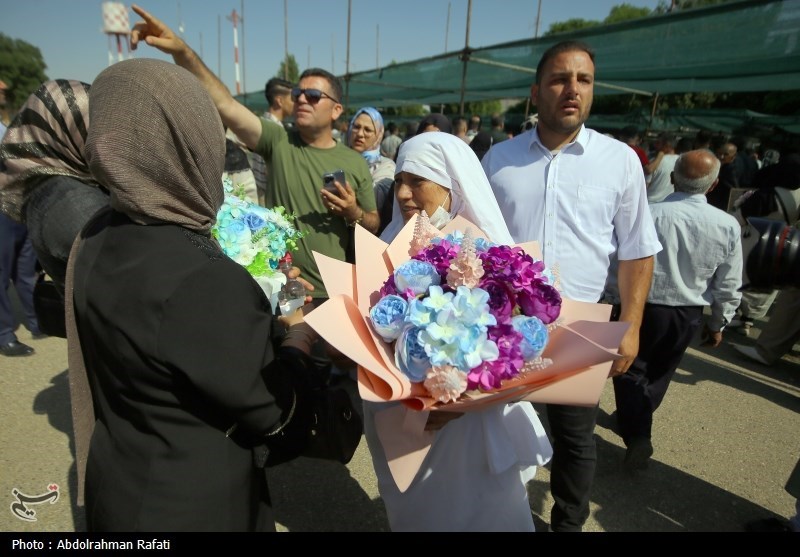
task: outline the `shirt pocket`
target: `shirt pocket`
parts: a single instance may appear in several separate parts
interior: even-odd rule
[[[618,194],[615,188],[597,183],[579,183],[576,192],[576,201],[574,207],[575,222],[583,226],[598,226],[598,232],[604,228],[611,227],[616,213],[618,202]]]

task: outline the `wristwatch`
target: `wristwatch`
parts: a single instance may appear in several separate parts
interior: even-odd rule
[[[364,215],[364,211],[362,208],[361,211],[359,215],[356,219],[352,221],[348,221],[346,220],[348,226],[353,228],[357,225],[361,224],[363,220]]]

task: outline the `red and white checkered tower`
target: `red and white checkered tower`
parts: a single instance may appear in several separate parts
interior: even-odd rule
[[[234,57],[235,67],[236,95],[241,94],[239,58],[238,39],[238,24],[241,20],[240,15],[234,9],[231,15],[225,17],[229,20],[233,22]]]
[[[130,56],[130,27],[128,11],[124,3],[107,1],[102,3],[103,27],[103,31],[108,35],[109,41],[109,48],[108,52],[109,60],[109,66],[114,63],[114,59],[112,43],[112,37],[116,37],[116,42],[118,61],[124,60],[122,44],[124,40],[129,58]]]

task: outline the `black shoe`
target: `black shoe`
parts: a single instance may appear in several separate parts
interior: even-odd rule
[[[49,338],[49,335],[41,332],[39,333],[33,333],[31,337],[35,340],[39,340]]]
[[[762,519],[752,521],[745,523],[745,530],[749,532],[791,532],[793,531],[786,520],[775,517]]]
[[[13,357],[20,356],[27,356],[34,353],[34,349],[31,347],[16,340],[14,340],[4,345],[0,346],[0,353],[5,356]]]
[[[632,438],[628,446],[623,464],[626,469],[631,470],[641,470],[647,468],[651,457],[654,451],[650,439],[642,437]]]

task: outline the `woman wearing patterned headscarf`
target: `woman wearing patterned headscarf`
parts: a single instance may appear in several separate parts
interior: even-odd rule
[[[381,223],[378,234],[384,229],[391,214],[392,192],[392,185],[394,180],[395,164],[391,159],[381,155],[380,147],[384,134],[384,126],[383,119],[378,110],[372,107],[363,107],[357,111],[351,120],[347,131],[346,144],[353,149],[361,154],[367,162],[372,176],[377,209],[380,211]]]
[[[74,309],[75,336],[70,337],[70,350],[77,342],[91,387],[96,415],[86,467],[85,492],[87,525],[91,531],[222,531],[275,529],[263,466],[279,450],[296,455],[306,443],[310,420],[306,397],[312,331],[302,321],[302,311],[281,320],[290,327],[281,347],[275,350],[270,341],[273,315],[265,295],[247,271],[225,255],[209,234],[224,196],[221,181],[225,151],[223,128],[214,104],[198,80],[183,68],[159,60],[135,59],[117,63],[98,74],[90,93],[91,126],[85,147],[88,166],[94,178],[111,192],[110,208],[97,214],[84,230],[70,260],[75,272],[68,275],[69,308]]]
[[[38,259],[43,268],[63,293],[67,260],[72,243],[80,230],[97,210],[108,205],[108,197],[91,176],[84,158],[84,150],[89,124],[89,85],[78,81],[60,79],[45,82],[29,97],[11,123],[0,147],[0,166],[4,167],[0,177],[0,211],[16,221],[25,224]]]
[[[527,402],[493,406],[485,410],[470,412],[448,422],[438,422],[431,446],[419,471],[405,491],[400,491],[389,468],[387,454],[401,452],[387,449],[383,441],[392,442],[398,438],[390,432],[402,430],[408,411],[397,402],[364,402],[364,431],[377,477],[378,487],[392,531],[448,531],[453,532],[534,531],[525,484],[534,477],[537,467],[546,464],[552,453],[546,434],[532,406]],[[509,244],[513,242],[488,181],[478,159],[468,145],[455,135],[439,132],[425,132],[410,139],[400,145],[395,182],[394,218],[380,238],[390,243],[409,219],[425,211],[431,224],[441,229],[456,215],[462,216],[480,228],[494,243]],[[441,414],[431,413],[431,419],[442,418]]]

